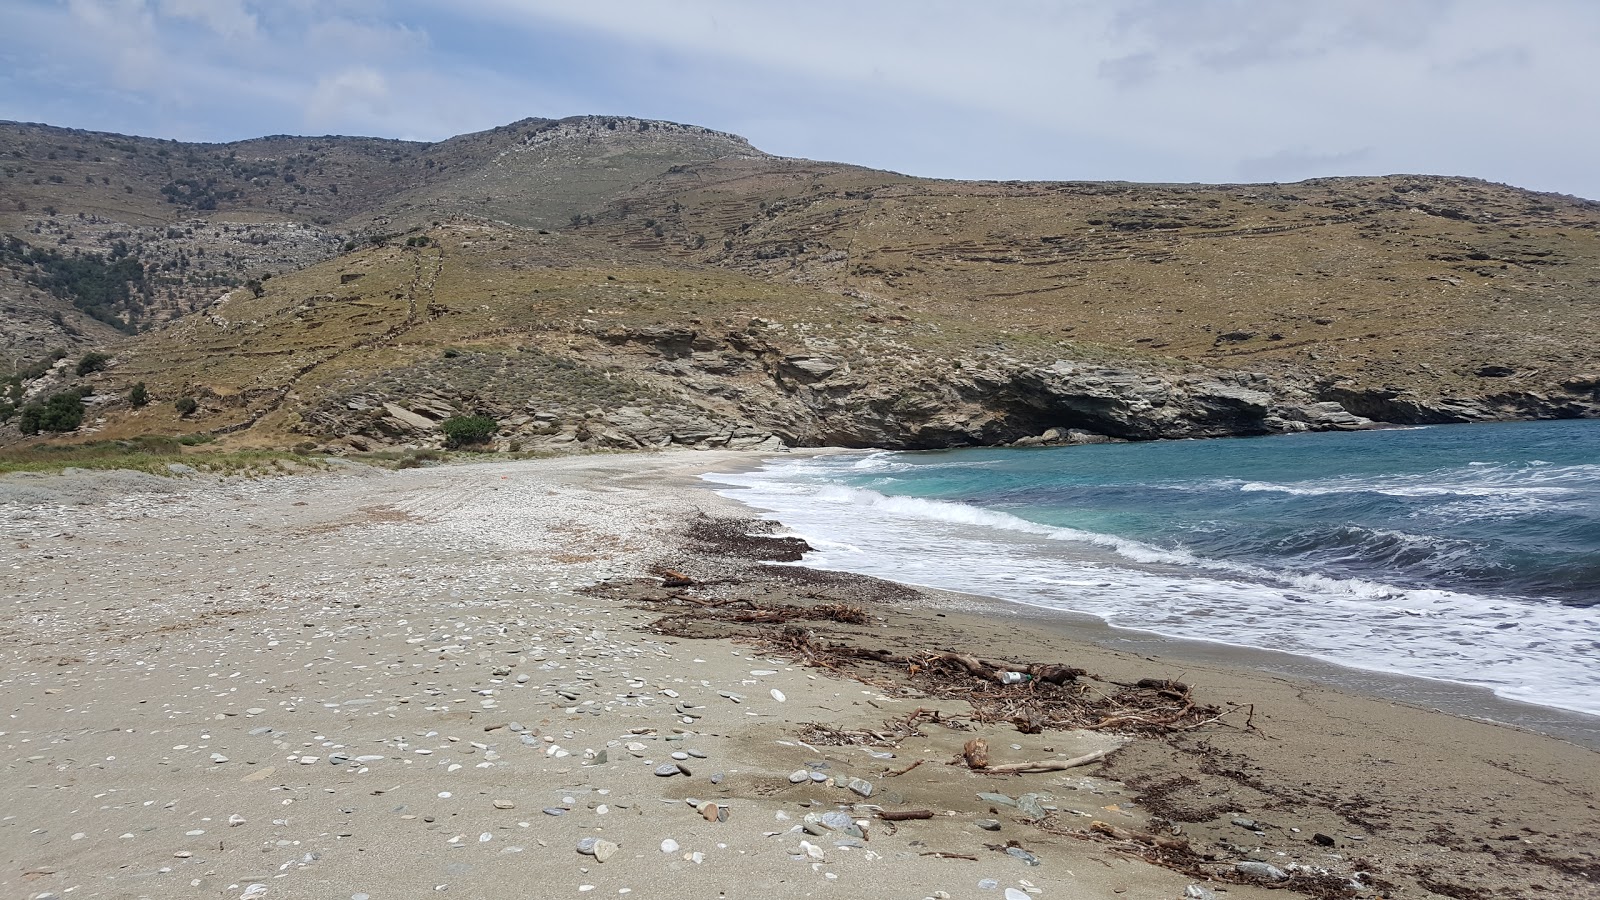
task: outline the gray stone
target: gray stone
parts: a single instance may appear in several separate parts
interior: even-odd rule
[[[1018,798],[1017,807],[1029,820],[1037,820],[1045,818],[1048,814],[1042,804],[1038,795],[1030,793]]]
[[[1025,863],[1032,868],[1040,865],[1039,859],[1033,854],[1019,847],[1009,847],[1005,850],[1007,854]]]
[[[1269,879],[1275,881],[1287,879],[1288,875],[1282,870],[1268,863],[1253,861],[1244,861],[1235,864],[1235,869],[1242,874]]]
[[[827,827],[836,830],[846,826],[853,826],[854,822],[852,818],[849,814],[839,811],[833,811],[822,814],[820,818],[821,823]]]

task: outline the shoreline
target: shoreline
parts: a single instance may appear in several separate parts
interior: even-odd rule
[[[1503,697],[1486,687],[1390,670],[1352,666],[1314,656],[1201,638],[1170,635],[1135,627],[1115,625],[1092,613],[1041,606],[1003,597],[909,581],[897,581],[955,609],[980,609],[988,613],[1016,617],[1040,628],[1058,628],[1104,648],[1219,665],[1253,669],[1356,694],[1547,735],[1600,751],[1600,716],[1556,706]],[[761,459],[745,465],[717,469],[685,482],[711,492],[753,515],[787,527],[776,512],[743,503],[737,495],[745,488],[708,481],[704,476],[744,473],[782,459],[764,453]],[[831,449],[820,453],[863,452]]]
[[[752,462],[748,454],[687,451],[288,476],[264,481],[92,474],[0,481],[0,571],[9,601],[0,611],[0,697],[14,713],[0,732],[0,763],[16,775],[0,784],[0,892],[19,896],[394,897],[437,891],[489,898],[524,896],[531,876],[546,896],[732,896],[756,882],[772,897],[1038,896],[1170,900],[1194,884],[1232,900],[1303,897],[1544,896],[1600,896],[1599,755],[1567,742],[1219,664],[1156,658],[1012,615],[956,610],[884,581],[812,570],[785,570],[710,550],[693,534],[698,521],[749,522],[748,509],[690,484],[709,467]],[[928,698],[904,670],[812,667],[752,626],[723,623],[687,598],[728,597],[751,608],[839,602],[861,607],[862,622],[806,621],[819,641],[908,650],[952,646],[1007,660],[1081,665],[1090,696],[1138,678],[1184,679],[1198,700],[1229,712],[1202,727],[1149,736],[1051,729],[1028,735],[959,697]],[[974,736],[986,737],[997,764],[1114,750],[1104,762],[1056,773],[1003,776],[946,764]],[[1195,854],[1153,866],[1151,848],[1088,830],[1094,820],[1131,832],[1179,833]],[[829,734],[866,735],[928,707],[943,715],[890,741],[827,743]],[[708,586],[673,594],[648,574],[664,562],[683,566]],[[676,637],[651,623],[681,611],[706,624],[705,636]],[[1039,822],[985,796],[1039,795],[1050,813]],[[836,811],[868,824],[864,839],[806,821]],[[874,808],[930,810],[930,820],[878,821]],[[585,836],[619,845],[605,862],[574,848]],[[1262,882],[1238,863],[1281,868],[1284,880]],[[872,785],[870,798],[843,786],[847,775]]]

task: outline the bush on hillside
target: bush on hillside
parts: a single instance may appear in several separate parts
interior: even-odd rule
[[[149,395],[144,382],[138,382],[131,387],[129,395],[129,401],[132,406],[136,408],[142,407],[148,404],[149,400]]]
[[[25,434],[36,434],[42,431],[60,433],[74,431],[82,424],[85,408],[82,399],[87,392],[80,389],[63,392],[53,395],[43,402],[30,403],[22,407],[18,415],[18,427]]]
[[[105,370],[112,357],[108,354],[95,351],[90,351],[83,356],[77,364],[75,371],[78,377]]]
[[[185,396],[176,401],[174,405],[180,416],[186,417],[194,413],[198,407],[198,403],[193,397]]]
[[[485,443],[498,431],[498,422],[487,416],[476,415],[472,416],[458,416],[447,419],[441,424],[446,446],[452,449]]]

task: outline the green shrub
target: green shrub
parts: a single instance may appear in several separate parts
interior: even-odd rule
[[[129,394],[129,402],[133,407],[138,408],[146,406],[149,402],[149,395],[144,382],[138,382],[131,387]]]
[[[453,449],[465,446],[483,444],[498,430],[498,422],[487,416],[475,415],[453,417],[444,421],[441,426],[446,439],[446,446]]]
[[[112,357],[108,354],[90,351],[79,360],[75,371],[78,376],[84,376],[96,372],[102,371],[106,368]]]
[[[192,397],[186,396],[177,400],[174,405],[180,416],[186,417],[194,413],[198,407],[198,402]]]
[[[85,409],[82,400],[84,393],[79,390],[72,390],[53,395],[43,402],[30,403],[22,407],[18,416],[18,428],[25,434],[36,434],[43,431],[60,433],[74,431],[81,425]]]

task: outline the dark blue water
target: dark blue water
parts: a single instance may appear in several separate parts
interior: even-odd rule
[[[1600,714],[1600,421],[1503,424],[1028,450],[1000,449],[834,456],[782,463],[745,476],[716,476],[743,489],[728,495],[768,510],[823,549],[806,562],[1098,615],[1111,622],[1184,637],[1287,650],[1357,666],[1481,684],[1509,697]]]

